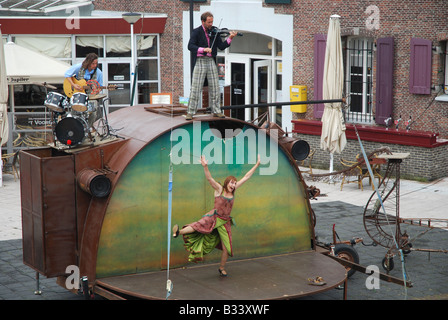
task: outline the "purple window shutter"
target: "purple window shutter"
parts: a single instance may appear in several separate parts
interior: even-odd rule
[[[409,85],[410,93],[417,94],[431,94],[431,80],[432,46],[432,42],[428,40],[416,38],[412,38],[410,48],[410,64]]]
[[[325,57],[326,45],[326,35],[316,34],[314,37],[314,100],[321,100],[323,96],[323,77]],[[314,104],[314,118],[322,118],[324,110],[324,104]]]
[[[388,118],[392,113],[393,107],[393,89],[394,55],[394,38],[381,38],[377,40],[377,63],[376,86],[376,108],[375,123],[385,125],[384,120]]]

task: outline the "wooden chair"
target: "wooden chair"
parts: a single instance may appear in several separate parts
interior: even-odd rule
[[[3,173],[10,174],[14,175],[14,181],[16,181],[16,178],[19,179],[19,171],[18,171],[16,166],[18,159],[18,150],[17,152],[8,154],[2,154],[1,161],[2,159],[3,165]],[[12,162],[10,164],[10,162],[11,157],[12,158]]]
[[[363,176],[363,171],[361,167],[362,166],[357,165],[359,161],[351,161],[341,158],[340,161],[343,167],[348,168],[352,167],[352,169],[350,170],[345,171],[342,173],[341,190],[342,191],[344,184],[355,183],[359,184],[358,185],[358,189],[359,189],[363,190],[363,186],[362,182]],[[355,180],[349,179],[353,178],[354,176]]]
[[[307,167],[310,169],[308,170],[299,170],[303,173],[308,173],[313,174],[312,167],[312,162],[315,151],[316,150],[311,149],[309,154],[307,158],[301,161],[298,161],[298,165],[302,167]]]
[[[371,157],[369,161],[372,170],[373,176],[373,178],[378,178],[378,186],[380,185],[383,179],[383,178],[380,172],[381,170],[381,166],[382,164],[386,164],[386,160],[382,158],[378,158],[376,154],[375,154]],[[374,185],[372,182],[372,177],[371,177],[366,165],[364,161],[360,166],[361,168],[363,173],[361,179],[362,181],[365,177],[369,179],[369,185],[371,185],[373,190],[374,189]],[[358,162],[361,162],[363,158],[361,154],[357,154],[356,158]]]

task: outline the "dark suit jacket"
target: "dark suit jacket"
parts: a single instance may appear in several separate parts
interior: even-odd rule
[[[201,47],[205,48],[209,47],[205,33],[203,29],[202,25],[193,30],[188,45],[188,50],[190,50],[193,55],[193,60],[193,67],[196,61],[198,49]],[[223,50],[230,46],[225,39],[224,42],[221,37],[217,35],[217,38],[214,42],[215,34],[210,37],[210,47],[213,43],[212,53],[212,57],[216,59],[217,49]],[[206,53],[203,54],[206,56]]]

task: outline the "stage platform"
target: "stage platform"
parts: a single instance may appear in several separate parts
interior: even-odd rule
[[[218,271],[219,264],[201,264],[170,270],[170,279],[174,285],[169,300],[272,300],[298,298],[329,290],[343,284],[346,279],[346,270],[341,264],[321,253],[314,251],[304,252],[241,260],[229,261],[226,266],[228,277],[220,277]],[[95,292],[100,295],[115,294],[116,298],[121,297],[156,300],[161,299],[166,300],[167,271],[154,272],[96,279]],[[308,278],[315,278],[318,276],[322,277],[326,284],[321,286],[310,285]],[[341,292],[341,299],[345,298],[345,293]]]

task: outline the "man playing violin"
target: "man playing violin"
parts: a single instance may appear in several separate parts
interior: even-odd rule
[[[192,53],[194,57],[194,65],[190,95],[186,120],[192,120],[195,113],[196,113],[204,81],[207,77],[209,88],[210,107],[214,117],[225,118],[224,114],[222,114],[220,106],[220,96],[218,78],[218,71],[216,61],[217,49],[223,50],[230,46],[231,41],[237,34],[237,32],[229,32],[229,37],[223,41],[218,33],[211,32],[213,28],[213,13],[206,12],[201,15],[201,26],[193,30],[188,44],[188,48]]]

